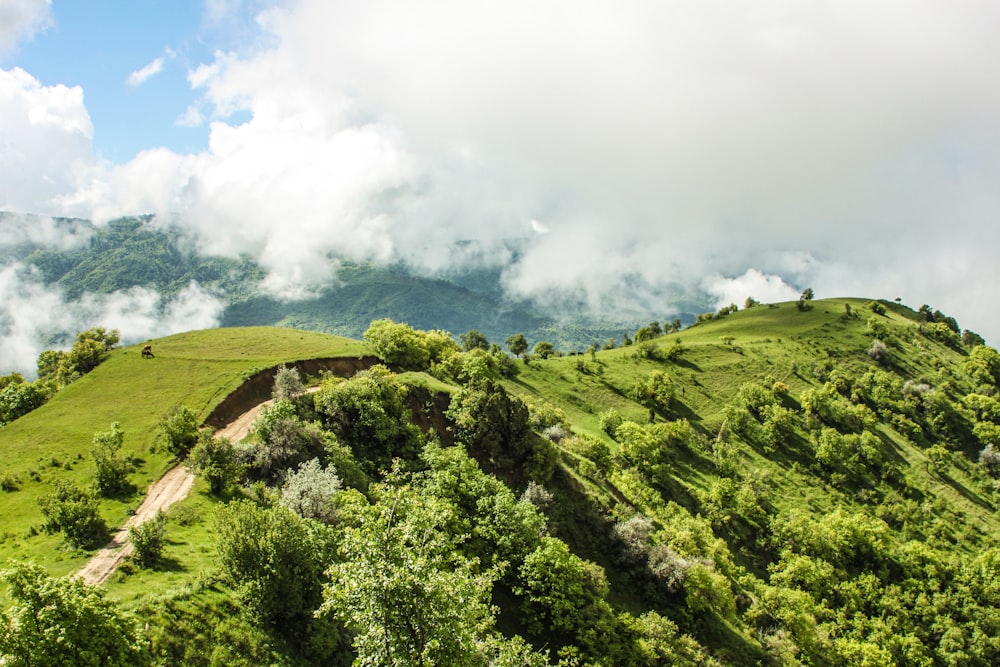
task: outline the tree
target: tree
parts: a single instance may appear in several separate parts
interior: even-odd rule
[[[227,504],[219,509],[216,520],[216,535],[221,567],[226,576],[237,586],[242,601],[258,619],[287,638],[302,638],[310,633],[314,615],[322,602],[322,572],[324,565],[333,559],[333,549],[327,527],[301,518],[285,507],[262,508],[247,500],[239,500]]]
[[[209,482],[211,494],[218,496],[223,495],[229,486],[238,482],[243,473],[243,466],[238,462],[235,448],[229,439],[215,437],[210,429],[206,428],[201,430],[197,444],[192,449],[187,462],[188,468],[201,475]]]
[[[388,364],[412,370],[422,370],[427,368],[431,357],[422,338],[409,324],[397,323],[390,319],[380,319],[372,322],[364,334],[364,339],[371,344],[378,356]]]
[[[272,394],[272,399],[279,400],[292,399],[304,393],[305,389],[301,376],[297,368],[285,366],[283,366],[276,371]]]
[[[178,458],[185,457],[198,440],[198,424],[197,415],[186,406],[178,405],[170,413],[159,420],[158,428],[160,437],[164,442],[168,450]]]
[[[44,529],[48,532],[62,531],[68,543],[75,548],[92,548],[107,539],[108,532],[107,525],[98,510],[97,500],[92,493],[83,490],[67,482],[61,480],[56,482],[54,493],[39,498],[38,502],[45,520]]]
[[[526,354],[529,346],[527,341],[523,333],[518,333],[510,336],[505,339],[505,343],[512,354],[519,357]],[[524,357],[526,361],[528,359]]]
[[[301,464],[297,470],[288,474],[281,490],[280,505],[289,509],[304,518],[313,519],[329,524],[336,522],[337,510],[335,498],[341,487],[341,480],[332,468],[323,469],[318,459],[313,459]]]
[[[411,421],[409,408],[406,402],[406,388],[386,367],[379,365],[358,373],[350,379],[324,386],[314,397],[315,405],[323,420],[324,425],[332,430],[340,441],[350,447],[368,474],[389,467],[394,458],[414,459],[423,443],[422,433]]]
[[[118,422],[113,422],[109,431],[94,433],[92,452],[96,468],[95,479],[95,484],[100,494],[105,497],[114,497],[122,495],[130,491],[132,487],[127,477],[134,467],[130,459],[118,455],[124,440],[124,434],[121,430]]]
[[[533,354],[543,359],[546,359],[554,353],[554,347],[552,343],[547,341],[537,341],[533,349]]]
[[[508,394],[502,385],[488,380],[477,385],[464,387],[453,394],[446,415],[453,423],[454,438],[472,450],[481,451],[498,464],[518,463],[524,460],[530,449],[529,410],[522,400]]]
[[[812,307],[810,302],[814,299],[814,293],[812,288],[806,288],[800,296],[797,302],[797,306],[798,310],[803,311]]]
[[[18,379],[13,379],[0,388],[0,426],[13,421],[44,404],[48,399],[49,393],[41,382],[24,382],[20,375],[15,374]]]
[[[149,568],[153,567],[160,561],[165,541],[165,532],[166,518],[159,510],[153,518],[128,527],[128,538],[133,548],[132,558],[140,567]]]
[[[103,327],[97,327],[76,334],[76,341],[69,353],[69,362],[71,367],[81,375],[88,373],[107,358],[108,352],[116,346],[121,338],[118,329],[107,330]]]
[[[760,302],[753,297],[749,296],[745,298],[744,306],[744,310],[749,309],[760,305]]]
[[[647,377],[636,380],[631,393],[633,398],[651,410],[660,411],[669,411],[674,395],[674,389],[673,382],[669,375],[659,370],[652,370]]]
[[[488,340],[484,334],[477,330],[472,329],[467,332],[459,336],[459,338],[463,351],[469,352],[475,349],[488,350],[490,345]]]
[[[0,612],[0,663],[8,667],[61,667],[68,664],[77,667],[134,667],[151,664],[148,644],[134,618],[127,615],[104,597],[103,589],[86,585],[81,578],[55,578],[48,576],[40,566],[29,564],[18,564],[2,573],[3,580],[9,585],[13,604],[7,613]]]
[[[489,603],[494,573],[477,571],[477,562],[464,557],[456,547],[458,539],[447,530],[449,511],[447,505],[433,496],[423,496],[407,486],[396,484],[375,489],[376,504],[363,509],[362,518],[343,532],[339,560],[326,571],[331,582],[326,586],[320,613],[333,614],[354,630],[354,645],[358,658],[354,664],[409,666],[454,665],[486,666],[480,648],[492,631],[493,619]]]

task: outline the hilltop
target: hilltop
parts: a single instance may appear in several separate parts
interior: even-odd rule
[[[275,367],[324,358],[385,363],[347,380],[321,373],[322,364],[298,364],[318,390],[265,411],[243,450],[244,477],[219,494],[203,472],[192,495],[168,513],[162,561],[152,568],[129,566],[106,584],[111,599],[149,619],[151,650],[164,663],[212,664],[212,645],[236,647],[219,660],[288,664],[349,662],[354,651],[379,651],[365,639],[381,626],[405,646],[503,656],[491,664],[544,664],[544,660],[573,664],[990,664],[1000,658],[999,458],[991,453],[1000,429],[1000,355],[961,332],[949,317],[888,302],[843,298],[726,309],[674,334],[635,331],[628,345],[515,359],[488,347],[463,350],[439,335],[389,323],[369,328],[366,343],[281,328],[222,329],[188,333],[153,341],[156,359],[142,360],[136,347],[124,348],[37,410],[0,429],[3,452],[18,488],[0,494],[5,525],[0,558],[38,561],[53,575],[74,572],[91,553],[64,548],[60,534],[44,532],[37,503],[60,478],[84,485],[92,474],[91,437],[120,421],[129,455],[140,463],[128,478],[138,491],[169,468],[173,458],[156,435],[158,422],[181,403],[213,426],[268,395]],[[313,454],[339,476],[330,522],[285,511],[289,479],[269,466],[280,459],[293,468]],[[425,630],[449,641],[426,646],[368,608],[385,575],[399,578],[394,605],[427,613]],[[100,502],[108,525],[120,525],[142,497],[139,493]],[[256,556],[241,550],[239,532],[285,535]],[[460,614],[450,598],[446,617],[433,616],[437,586],[469,597]],[[295,433],[301,452],[274,454],[280,433]],[[288,568],[257,570],[258,558],[276,558]],[[414,584],[428,596],[409,599]],[[327,613],[311,621],[319,604]]]

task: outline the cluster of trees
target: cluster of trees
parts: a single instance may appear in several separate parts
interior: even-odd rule
[[[37,361],[38,378],[29,383],[19,372],[0,377],[0,427],[44,404],[58,390],[89,372],[106,359],[109,353],[120,341],[120,331],[98,327],[77,333],[75,342],[70,350],[48,350],[41,353]]]

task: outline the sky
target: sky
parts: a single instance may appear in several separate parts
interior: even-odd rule
[[[335,280],[334,256],[381,262],[403,261],[430,276],[483,261],[502,268],[503,287],[513,296],[625,315],[669,314],[682,297],[701,294],[710,305],[793,299],[808,286],[820,297],[857,296],[933,305],[995,344],[1000,340],[1000,311],[991,298],[1000,273],[1000,39],[1000,4],[985,0],[915,3],[902,0],[745,0],[740,2],[659,0],[583,1],[331,0],[132,0],[91,2],[0,0],[0,211],[87,217],[99,222],[127,214],[154,213],[162,224],[178,225],[208,253],[253,255],[268,272],[263,288],[286,300],[309,296]],[[6,306],[0,306],[0,336],[45,328],[25,295],[41,289],[23,267],[6,267]],[[196,317],[209,322],[217,305],[195,284]]]

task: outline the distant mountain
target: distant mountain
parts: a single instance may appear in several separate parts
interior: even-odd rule
[[[419,328],[448,330],[456,335],[475,328],[483,332],[491,341],[502,342],[510,333],[524,332],[529,341],[548,340],[559,349],[570,351],[614,339],[620,342],[624,333],[633,332],[647,320],[606,321],[586,314],[557,313],[535,303],[511,301],[503,295],[498,268],[477,268],[451,272],[442,278],[422,277],[403,265],[382,266],[338,260],[337,282],[315,297],[297,301],[282,301],[266,294],[259,286],[267,272],[250,257],[233,258],[200,254],[185,243],[178,232],[153,223],[151,216],[121,218],[99,226],[81,219],[56,219],[53,232],[78,241],[57,245],[28,238],[4,245],[0,237],[0,260],[19,261],[36,268],[46,284],[59,286],[70,300],[88,293],[105,294],[138,286],[154,289],[168,300],[194,281],[226,302],[220,326],[279,325],[359,338],[373,319],[390,318]],[[662,318],[680,317],[685,324],[694,321],[693,313],[663,313]]]

